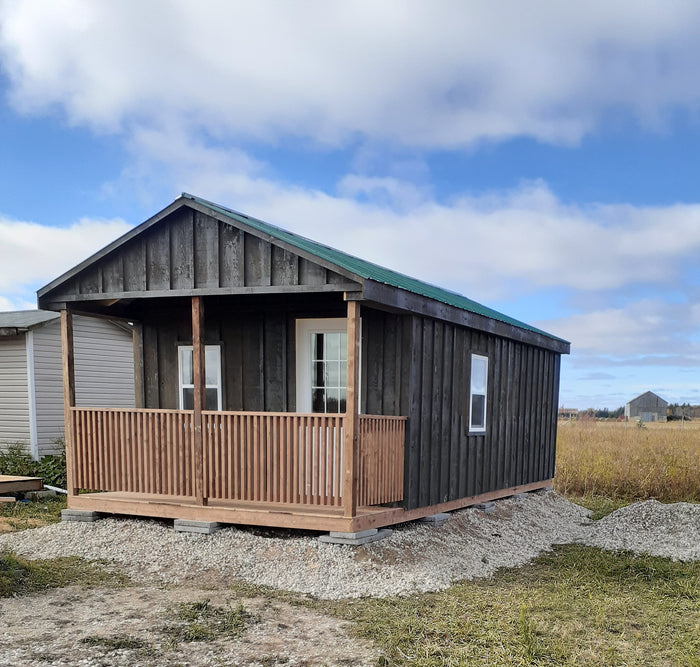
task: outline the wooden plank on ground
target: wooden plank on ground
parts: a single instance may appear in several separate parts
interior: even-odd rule
[[[0,475],[0,493],[15,493],[19,492],[41,490],[43,487],[43,481],[41,478],[17,476]]]

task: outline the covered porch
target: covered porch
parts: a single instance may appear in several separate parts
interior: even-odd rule
[[[65,423],[69,508],[109,513],[333,531],[354,532],[391,523],[398,505],[403,501],[405,417],[359,414],[360,303],[347,299],[347,383],[344,413],[314,413],[255,411],[206,410],[205,317],[203,296],[191,296],[193,410],[137,407],[132,409],[81,407],[75,406],[75,381],[71,309],[61,310],[65,405]],[[138,325],[134,328],[135,350],[141,345]]]

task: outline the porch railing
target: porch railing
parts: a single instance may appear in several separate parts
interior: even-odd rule
[[[245,412],[203,412],[202,490],[205,498],[235,501],[335,506],[343,505],[343,415]],[[195,496],[197,482],[194,446],[192,411],[133,409],[71,408],[74,439],[72,484],[75,488],[190,497]],[[373,505],[403,500],[403,467],[405,418],[361,415],[359,419],[357,492],[359,505]]]

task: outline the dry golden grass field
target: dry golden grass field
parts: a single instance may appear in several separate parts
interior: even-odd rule
[[[648,423],[642,429],[635,423],[580,421],[581,422],[559,422],[557,444],[557,458],[555,488],[561,494],[580,497],[601,496],[629,501],[654,498],[662,502],[700,502],[700,421],[686,422]]]

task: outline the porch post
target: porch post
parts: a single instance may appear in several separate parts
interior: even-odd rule
[[[193,440],[195,461],[195,497],[197,504],[207,505],[207,499],[204,494],[203,463],[203,428],[202,411],[205,404],[205,381],[206,383],[204,356],[204,307],[202,297],[194,296],[192,300],[192,332],[193,354],[193,380],[194,388],[193,407],[194,413],[193,418],[194,436]]]
[[[359,398],[358,394],[359,376],[360,334],[359,318],[360,314],[360,306],[358,301],[347,301],[347,379],[346,412],[344,420],[343,477],[343,493],[344,515],[348,517],[355,517],[357,508],[357,482],[359,426]]]
[[[66,480],[67,492],[69,497],[78,495],[78,489],[75,482],[76,477],[75,470],[76,461],[74,445],[73,415],[70,408],[75,407],[75,382],[73,324],[72,313],[66,309],[62,309],[60,318],[62,353],[62,370],[64,401],[64,435],[66,458]]]
[[[132,332],[133,355],[134,361],[134,376],[135,408],[145,408],[144,369],[143,340],[143,325],[139,322],[134,322]]]

